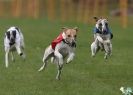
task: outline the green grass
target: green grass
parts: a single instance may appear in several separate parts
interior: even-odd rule
[[[126,29],[121,28],[117,20],[111,21],[110,25],[112,30],[114,34],[114,39],[112,40],[113,46],[113,56],[106,61],[105,62],[103,58],[104,54],[101,52],[98,53],[95,58],[91,58],[90,45],[92,41],[92,31],[90,31],[94,28],[90,25],[79,23],[70,22],[62,23],[58,21],[51,22],[45,19],[39,19],[35,20],[31,19],[0,19],[0,43],[1,41],[0,50],[1,48],[0,58],[1,62],[0,67],[0,95],[121,95],[119,88],[122,86],[128,86],[133,87],[133,69],[132,71],[133,65],[133,50],[132,52],[133,46],[133,34],[131,25]],[[45,47],[60,33],[63,26],[73,27],[78,26],[79,28],[77,43],[76,56],[72,63],[68,64],[64,66],[62,75],[60,81],[55,80],[56,72],[56,65],[52,64],[48,64],[48,68],[46,68],[46,71],[40,72],[37,71],[42,64],[42,59]],[[3,39],[4,33],[8,27],[14,25],[20,27],[23,32],[25,38],[26,50],[27,59],[24,63],[21,58],[16,54],[16,63],[10,62],[8,70],[5,68],[4,59],[4,54]]]

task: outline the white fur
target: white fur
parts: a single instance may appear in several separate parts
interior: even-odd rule
[[[13,62],[15,60],[13,54],[14,51],[18,51],[16,52],[20,55],[22,53],[24,54],[22,56],[25,60],[24,47],[24,39],[23,35],[19,29],[19,31],[14,28],[16,27],[11,27],[6,31],[11,31],[16,30],[16,35],[15,44],[11,46],[9,45],[10,41],[7,37],[6,33],[5,36],[4,40],[5,54],[5,66],[8,67],[9,63],[9,54],[11,51],[11,58]]]
[[[96,37],[94,42],[91,44],[91,48],[92,56],[95,56],[100,46],[100,48],[105,48],[104,49],[105,51],[105,55],[104,58],[107,59],[107,57],[111,55],[112,51],[112,44],[110,38],[110,34],[106,35],[104,35],[96,34],[95,37]],[[103,46],[104,47],[102,47],[102,46]]]
[[[101,30],[101,33],[98,33],[98,32],[94,34],[94,41],[91,45],[91,48],[92,56],[95,56],[99,49],[101,49],[105,51],[105,55],[104,58],[107,59],[108,55],[111,55],[112,51],[111,35],[109,32],[108,34],[106,33],[107,34],[102,33],[102,32],[107,31],[108,31],[107,28],[108,23],[107,19],[97,19],[96,22],[95,28],[96,27],[100,32]]]
[[[58,64],[57,65],[58,71],[56,76],[56,80],[57,78],[59,81],[61,72],[64,62],[64,57],[68,56],[67,57],[67,62],[65,63],[68,63],[72,61],[74,57],[75,53],[74,55],[74,51],[75,47],[72,47],[62,41],[56,45],[55,50],[53,50],[51,45],[46,48],[43,58],[43,63],[44,63],[38,71],[42,71],[44,68],[45,70],[45,68],[47,64],[48,59],[51,58],[51,62],[54,63]],[[65,35],[65,33],[63,33],[63,37],[64,36],[63,38],[66,38]]]

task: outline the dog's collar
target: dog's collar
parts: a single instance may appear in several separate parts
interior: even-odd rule
[[[62,41],[67,44],[71,44],[68,42],[67,42],[64,38]]]
[[[71,43],[67,42],[64,38],[62,41],[66,44],[70,46],[71,47],[76,47],[76,43]]]

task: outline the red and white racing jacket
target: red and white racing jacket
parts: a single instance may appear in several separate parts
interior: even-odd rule
[[[51,42],[52,49],[55,49],[56,45],[62,41],[66,38],[66,36],[64,32],[61,32],[63,33],[59,33],[61,34],[55,39]]]

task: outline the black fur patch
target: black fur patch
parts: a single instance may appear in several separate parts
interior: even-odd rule
[[[15,39],[16,37],[16,30],[15,30],[13,31],[12,32],[13,37],[14,36]]]
[[[71,46],[74,47],[76,47],[76,43],[74,41]]]
[[[8,30],[6,33],[8,39],[10,40],[10,32]]]
[[[18,31],[19,31],[19,28],[17,27],[14,28]]]

